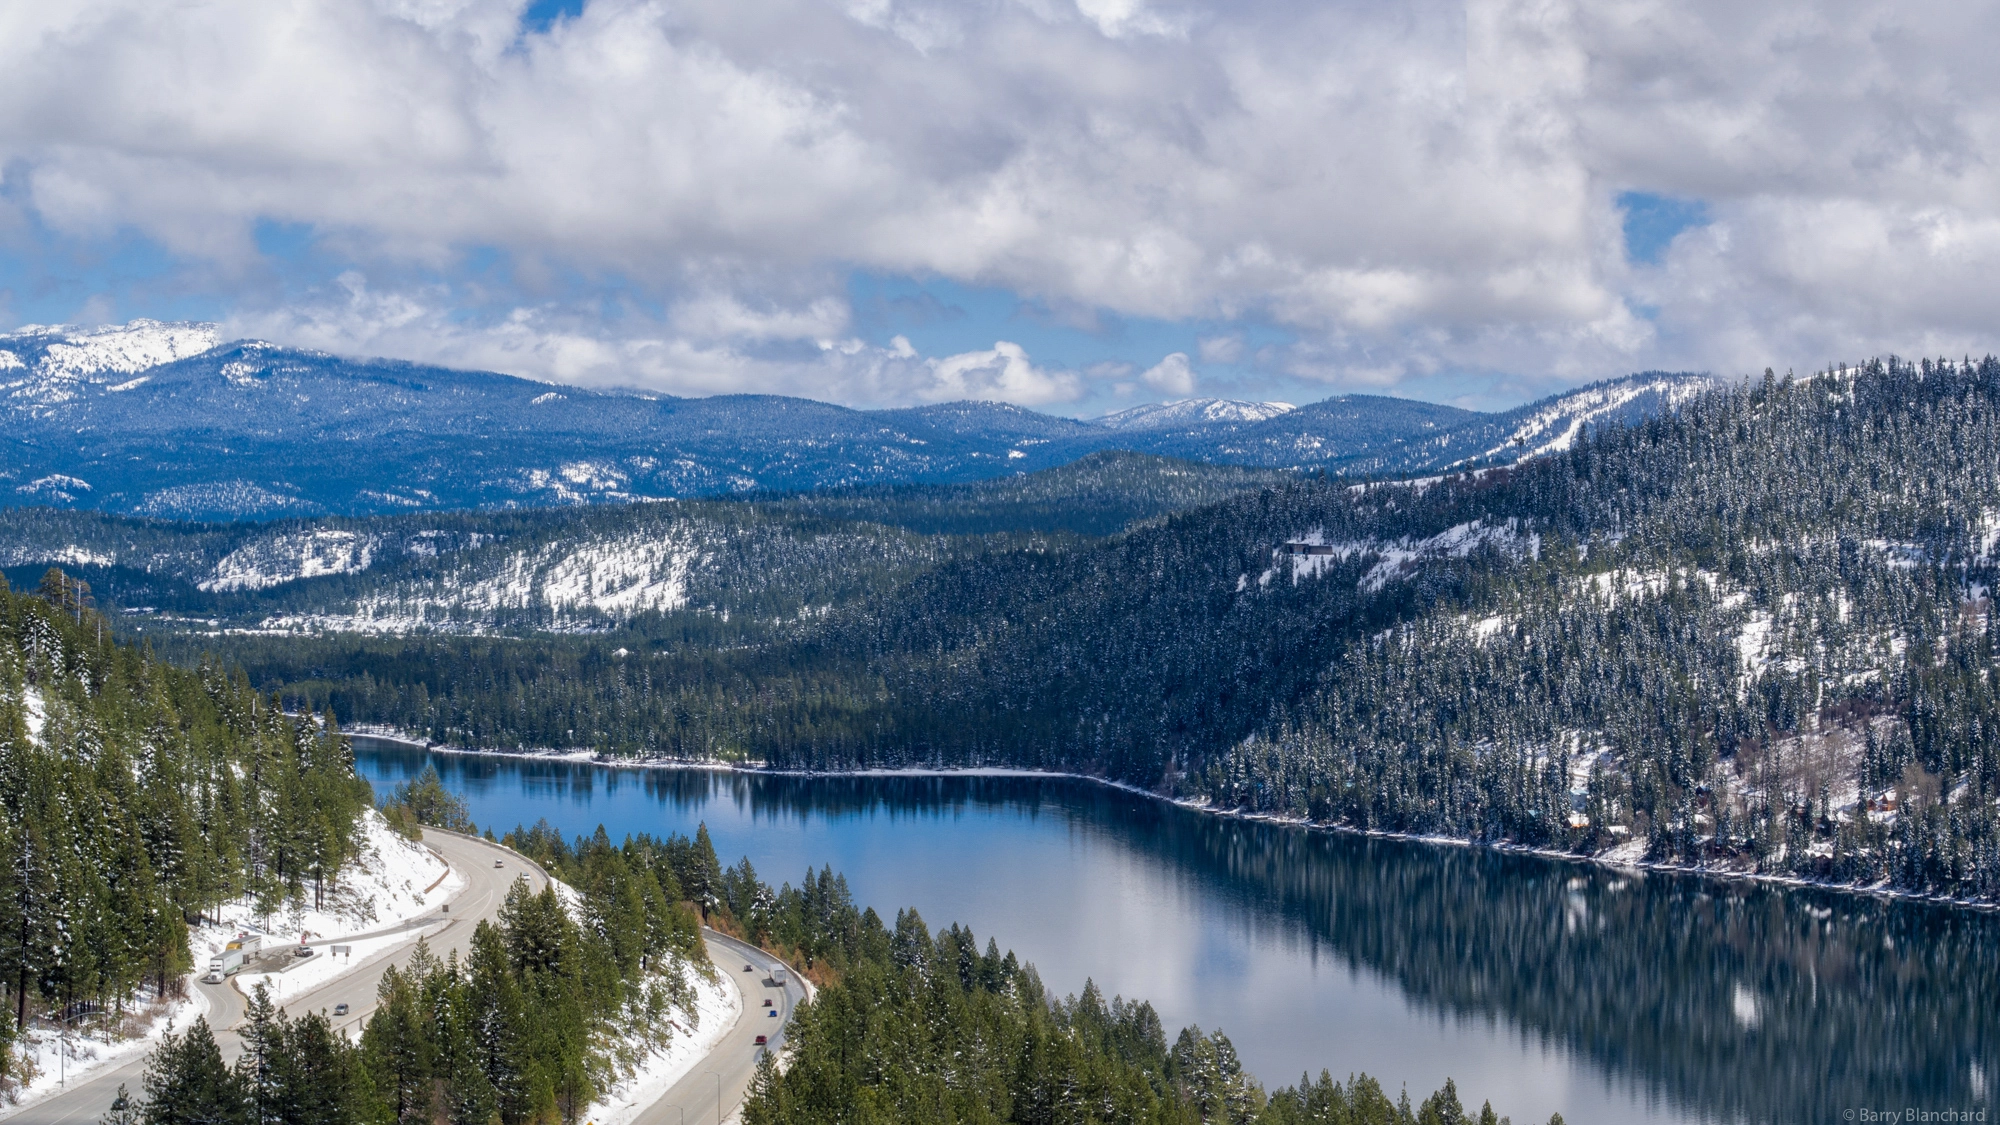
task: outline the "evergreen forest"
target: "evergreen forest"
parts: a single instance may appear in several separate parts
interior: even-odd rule
[[[13,592],[0,582],[0,987],[7,999],[7,1018],[0,1020],[0,1069],[13,1066],[12,1038],[32,1020],[114,1024],[135,1005],[181,992],[189,963],[187,927],[224,902],[246,896],[268,911],[292,902],[323,902],[357,852],[360,817],[372,798],[336,725],[291,717],[236,672],[208,662],[187,669],[162,661],[143,646],[120,643],[91,604],[89,587],[52,570],[35,594]]]
[[[443,743],[493,748],[590,747],[605,755],[760,762],[782,768],[1003,765],[1093,773],[1178,799],[1376,831],[1424,834],[1896,888],[1944,897],[1990,899],[2000,890],[2000,730],[1990,598],[2000,532],[2000,360],[1892,362],[1716,389],[1646,420],[1583,434],[1568,449],[1510,466],[1400,483],[1292,479],[1134,523],[1112,536],[954,539],[805,613],[747,620],[692,608],[579,633],[245,638],[228,649],[259,685],[350,722],[381,723]]]

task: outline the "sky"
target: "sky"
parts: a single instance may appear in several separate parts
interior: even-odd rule
[[[1229,0],[70,0],[0,6],[0,326],[196,318],[278,343],[678,394],[784,392],[867,407],[988,398],[1076,416],[1193,394],[1306,402],[1341,393],[1389,394],[1491,409],[1637,370],[1802,371],[1882,354],[1955,356],[1990,351],[2000,308],[2000,75],[1981,56],[2000,36],[2000,7],[1976,4],[1602,0]]]

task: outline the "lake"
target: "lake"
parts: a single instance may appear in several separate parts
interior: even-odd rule
[[[1296,1082],[1303,1071],[1365,1072],[1419,1099],[1451,1076],[1475,1110],[1482,1099],[1523,1125],[1560,1111],[1569,1122],[1841,1122],[1872,1111],[1984,1106],[2000,1071],[2000,923],[1993,913],[1692,876],[1630,872],[1484,849],[1374,838],[1211,816],[1080,780],[1030,777],[801,777],[672,769],[621,769],[567,761],[431,753],[384,740],[355,737],[357,769],[383,792],[432,763],[478,824],[498,832],[545,819],[568,834],[689,833],[705,821],[725,866],[746,855],[768,883],[794,882],[822,864],[846,875],[857,901],[892,921],[897,908],[915,906],[934,930],[958,921],[1034,963],[1052,991],[1077,992],[1091,978],[1106,992],[1151,1000],[1170,1032],[1191,1022],[1227,1032],[1249,1069],[1269,1086]]]

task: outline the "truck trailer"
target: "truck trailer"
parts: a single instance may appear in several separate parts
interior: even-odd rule
[[[229,976],[234,975],[241,970],[244,958],[241,948],[227,948],[211,959],[205,979],[210,983],[219,983]]]

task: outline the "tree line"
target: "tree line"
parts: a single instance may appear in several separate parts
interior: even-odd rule
[[[189,965],[187,927],[226,902],[247,895],[262,911],[327,897],[357,852],[359,819],[371,800],[336,724],[291,717],[241,675],[211,662],[186,670],[156,659],[146,647],[118,643],[91,604],[88,586],[52,569],[35,594],[16,593],[0,582],[0,984],[9,1008],[0,1025],[0,1078],[14,1077],[11,1041],[31,1020],[114,1021],[135,1003],[175,994]]]

